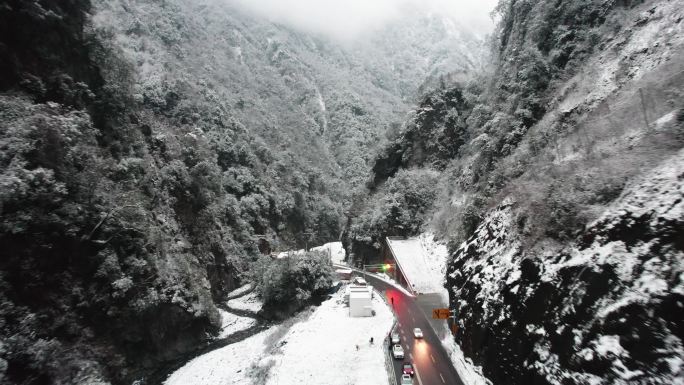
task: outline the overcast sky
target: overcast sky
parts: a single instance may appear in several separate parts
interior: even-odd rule
[[[353,39],[363,33],[379,27],[400,15],[402,9],[406,9],[408,5],[417,5],[422,8],[449,15],[462,25],[478,35],[485,35],[492,30],[493,24],[490,18],[490,13],[499,0],[225,0],[233,3],[237,3],[260,14],[265,15],[272,20],[310,31],[326,34],[333,37],[348,39]]]

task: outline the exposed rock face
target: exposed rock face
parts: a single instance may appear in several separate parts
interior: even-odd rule
[[[437,91],[424,97],[414,111],[411,112],[410,117],[400,135],[389,144],[376,158],[372,171],[373,178],[369,185],[371,191],[375,190],[378,186],[394,175],[402,168],[420,167],[427,164],[439,170],[444,169],[449,160],[457,156],[459,148],[464,144],[467,136],[464,112],[473,107],[464,98],[461,90],[456,87]]]
[[[514,220],[517,205],[513,201],[503,204],[489,214],[474,236],[456,250],[449,265],[447,285],[451,293],[452,305],[458,308],[463,325],[459,338],[464,351],[483,367],[485,375],[495,383],[508,384],[670,384],[681,383],[683,374],[684,262],[684,150],[680,152],[632,184],[596,221],[587,227],[573,244],[565,246],[547,244],[523,253],[520,244],[523,239]]]
[[[682,268],[682,122],[684,79],[683,1],[544,1],[502,0],[496,11],[501,18],[494,36],[492,69],[478,78],[442,88],[425,97],[396,138],[377,156],[367,195],[355,202],[345,235],[348,250],[365,257],[384,236],[418,231],[427,225],[451,242],[448,282],[452,305],[459,308],[464,326],[459,337],[463,349],[495,384],[681,383],[682,373]],[[436,198],[422,201],[414,216],[387,204],[417,188],[411,182],[388,194],[388,189],[407,168],[415,174],[436,172]]]

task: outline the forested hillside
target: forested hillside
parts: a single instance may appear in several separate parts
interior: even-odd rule
[[[466,52],[446,52],[442,47],[455,30],[440,28],[441,19],[431,18],[437,27],[414,23],[404,28],[427,28],[414,36],[431,37],[432,44],[418,46],[416,40],[393,39],[403,56],[390,57],[390,66],[374,59],[373,44],[354,48],[270,22],[217,1],[88,1],[0,0],[0,250],[0,382],[14,384],[131,383],[168,361],[195,349],[217,332],[220,322],[215,304],[247,277],[259,282],[259,274],[279,277],[285,287],[269,287],[277,299],[297,297],[291,304],[273,299],[274,306],[297,307],[326,287],[303,287],[307,282],[286,282],[293,273],[302,278],[316,270],[280,271],[259,255],[338,238],[343,222],[343,212],[355,189],[365,182],[374,149],[385,140],[385,132],[402,119],[413,97],[425,80],[418,71],[406,76],[390,67],[413,68],[411,61],[433,57],[424,67],[434,80],[478,65]],[[311,285],[331,284],[325,277]],[[473,41],[457,45],[465,50]],[[331,274],[325,265],[319,271]]]
[[[136,95],[158,105],[164,105],[167,94],[183,96],[197,103],[220,103],[228,114],[265,142],[277,158],[290,158],[306,167],[315,167],[330,184],[344,181],[344,185],[334,186],[329,195],[340,194],[346,198],[349,192],[365,181],[373,153],[390,127],[402,121],[422,84],[428,79],[471,70],[479,65],[476,48],[482,45],[474,36],[459,37],[460,29],[437,16],[419,18],[419,11],[396,21],[370,39],[342,45],[328,39],[269,22],[224,2],[212,0],[188,1],[175,0],[162,3],[141,1],[136,3],[101,1],[94,25],[104,33],[110,33],[126,58],[134,63],[139,81],[134,91]],[[174,108],[185,108],[181,99]]]
[[[682,296],[684,247],[682,149],[684,142],[683,1],[546,1],[502,0],[497,8],[498,28],[493,37],[493,66],[476,78],[439,89],[424,97],[397,135],[376,158],[369,187],[370,196],[356,201],[345,233],[347,247],[359,261],[378,252],[382,238],[388,235],[414,235],[431,228],[450,242],[451,257],[446,278],[452,306],[459,311],[460,330],[456,338],[464,351],[494,384],[672,384],[682,379]],[[424,178],[429,178],[437,187],[425,191]]]
[[[384,25],[355,40],[343,41],[274,21],[224,0],[0,0],[0,384],[130,384],[208,344],[222,325],[217,305],[226,302],[226,294],[249,279],[264,305],[259,317],[285,317],[324,296],[332,284],[332,266],[325,254],[304,254],[297,263],[271,257],[271,253],[342,239],[353,263],[377,256],[384,236],[412,236],[429,229],[450,243],[446,278],[452,308],[458,309],[458,345],[494,384],[677,384],[683,378],[684,267],[684,157],[684,0],[501,0],[494,14],[498,24],[487,45],[442,13],[409,4]]]

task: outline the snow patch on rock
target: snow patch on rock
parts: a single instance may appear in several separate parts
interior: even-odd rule
[[[512,221],[517,207],[511,201],[491,211],[473,237],[458,248],[448,268],[448,279],[453,306],[458,306],[464,327],[459,340],[464,352],[481,363],[486,377],[504,374],[513,382],[539,375],[549,383],[626,384],[683,384],[682,358],[684,351],[679,333],[684,312],[684,252],[681,241],[684,224],[684,149],[637,179],[584,230],[575,243],[540,247],[521,253],[519,245],[522,238]],[[488,349],[492,342],[496,340],[496,349]]]

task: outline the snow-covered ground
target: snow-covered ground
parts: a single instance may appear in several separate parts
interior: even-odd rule
[[[423,260],[427,269],[431,272],[431,276],[439,285],[443,290],[446,274],[446,264],[448,256],[448,250],[446,244],[436,240],[434,234],[430,232],[425,232],[418,236],[423,252]]]
[[[234,314],[228,312],[224,310],[218,309],[221,316],[222,322],[221,330],[218,337],[220,338],[224,338],[233,333],[247,329],[255,325],[256,324],[256,320],[252,318],[238,316]]]
[[[338,264],[344,264],[345,252],[341,242],[330,242],[332,243],[327,243],[321,246],[315,247],[311,250],[318,251],[322,251],[329,254],[333,263]]]
[[[165,381],[163,385],[247,385],[252,384],[252,374],[250,369],[255,360],[263,355],[266,339],[277,329],[274,327],[244,340],[213,351],[197,357],[175,372]]]
[[[292,385],[315,384],[338,385],[377,385],[388,384],[382,340],[389,332],[393,322],[393,315],[385,303],[377,294],[373,300],[373,307],[376,313],[374,317],[353,318],[348,316],[349,312],[343,301],[341,290],[335,296],[318,307],[308,320],[293,326],[277,345],[281,345],[280,351],[274,356],[275,364],[271,370],[267,385]],[[369,346],[369,340],[372,336],[376,342]],[[358,352],[355,345],[359,346]]]
[[[229,298],[233,298],[238,297],[248,292],[253,289],[253,285],[252,283],[248,283],[234,290],[227,294],[228,299]]]
[[[281,252],[277,254],[277,257],[278,259],[287,258],[294,255],[300,255],[305,253],[305,251],[304,249],[301,249],[297,250],[293,250]]]
[[[232,299],[227,302],[227,306],[234,309],[250,311],[255,313],[261,310],[263,303],[259,298],[257,292],[252,292],[248,294],[238,298]]]
[[[376,315],[372,317],[352,318],[348,316],[348,309],[343,302],[342,290],[313,310],[312,315],[288,328],[282,325],[273,327],[246,339],[197,357],[175,372],[166,380],[165,385],[212,385],[216,384],[245,385],[255,384],[255,379],[267,376],[267,385],[294,385],[315,384],[338,385],[379,385],[388,384],[382,340],[389,332],[394,320],[392,312],[377,294],[372,302]],[[369,345],[370,336],[375,338],[374,346]],[[222,312],[222,316],[235,316]],[[281,335],[283,329],[288,331]]]
[[[341,242],[331,242],[323,245],[314,247],[309,250],[314,251],[319,251],[323,252],[327,254],[331,257],[332,262],[336,264],[345,264],[344,260],[345,256],[345,251],[343,247]],[[277,258],[285,258],[292,255],[299,255],[305,253],[305,249],[301,249],[297,250],[293,250],[281,252],[277,255]]]

